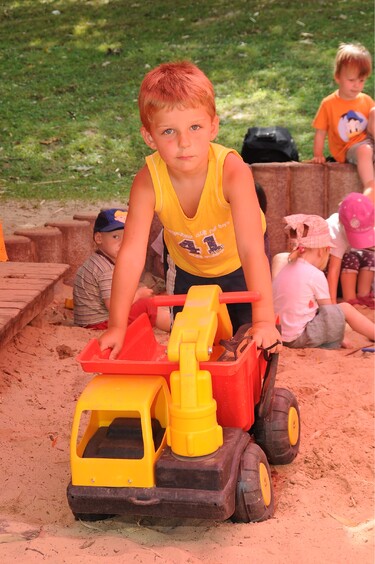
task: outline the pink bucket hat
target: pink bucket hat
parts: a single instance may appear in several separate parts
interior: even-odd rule
[[[374,228],[375,230],[374,219],[374,206],[369,198],[360,193],[352,192],[345,197],[339,206],[339,217],[340,221],[344,227],[348,241],[351,247],[361,249],[372,247],[375,245]]]
[[[299,247],[314,248],[335,247],[330,235],[329,228],[327,221],[318,215],[295,214],[284,217],[286,224],[285,231],[295,230],[297,235],[298,236],[292,238],[295,250]]]

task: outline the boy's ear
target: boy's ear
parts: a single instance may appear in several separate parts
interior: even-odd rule
[[[211,135],[210,140],[213,141],[216,137],[218,133],[219,129],[219,118],[217,114],[216,114],[213,119],[212,121],[211,128]]]
[[[143,126],[142,126],[140,130],[142,136],[144,141],[150,148],[155,149],[156,149],[156,145],[155,144],[152,136],[150,132]]]
[[[102,241],[102,237],[100,232],[96,232],[94,235],[94,242],[98,245],[100,245]]]

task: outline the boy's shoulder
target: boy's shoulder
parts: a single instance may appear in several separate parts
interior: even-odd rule
[[[336,90],[332,92],[326,96],[322,98],[321,104],[333,103],[338,101],[340,99],[337,88]]]
[[[81,266],[80,269],[88,270],[92,271],[96,269],[102,270],[107,269],[114,269],[114,263],[103,253],[99,250],[92,253]]]
[[[373,106],[375,103],[374,99],[369,95],[363,92],[361,92],[359,97],[367,103]]]

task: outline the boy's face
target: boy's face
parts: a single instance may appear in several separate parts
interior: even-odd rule
[[[366,79],[368,77],[359,76],[359,71],[358,67],[354,66],[344,66],[341,71],[340,74],[335,76],[335,80],[339,87],[339,91],[340,97],[346,100],[352,100],[356,98],[360,92],[362,92],[365,85]]]
[[[149,132],[142,126],[141,131],[145,143],[151,148],[159,151],[162,158],[166,163],[169,169],[179,172],[193,172],[207,165],[207,159],[209,143],[214,140],[218,132],[219,122],[217,115],[212,119],[205,107],[201,106],[197,108],[174,108],[170,110],[162,109],[156,112],[153,117]]]
[[[99,232],[95,233],[94,238],[95,242],[100,250],[108,256],[114,261],[116,260],[122,241],[123,237],[124,229],[120,229],[110,232]]]

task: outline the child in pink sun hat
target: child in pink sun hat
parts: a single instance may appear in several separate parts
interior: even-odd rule
[[[327,221],[316,215],[295,214],[284,218],[287,224],[285,229],[289,233],[294,246],[287,263],[276,276],[273,281],[273,293],[275,314],[279,315],[283,342],[285,346],[292,348],[318,347],[332,349],[348,345],[344,340],[345,324],[348,323],[351,328],[371,340],[375,340],[375,324],[363,315],[351,305],[347,303],[335,304],[331,299],[327,280],[323,271],[327,265],[330,255],[335,245],[331,237]]]
[[[330,216],[327,221],[329,226],[331,236],[336,247],[332,248],[327,275],[331,298],[336,303],[338,282],[340,277],[343,296],[343,300],[353,305],[362,305],[374,309],[374,298],[372,293],[375,265],[374,250],[375,240],[374,207],[370,199],[360,193],[352,192],[345,197],[339,206],[338,212]]]

